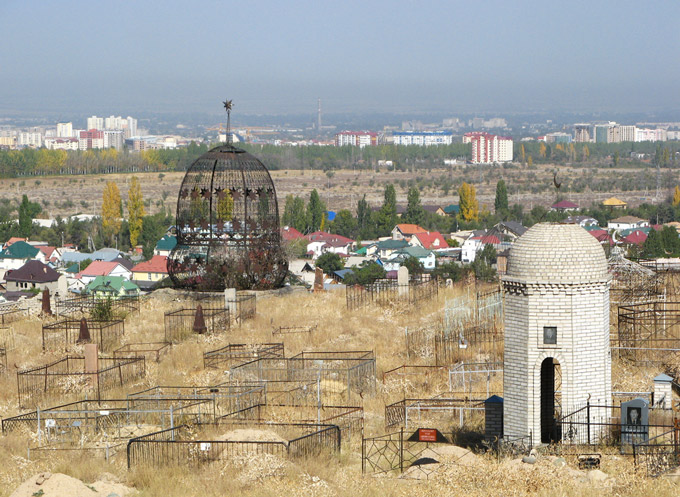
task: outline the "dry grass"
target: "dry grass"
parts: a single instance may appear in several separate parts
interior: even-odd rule
[[[611,477],[603,483],[595,483],[576,469],[575,461],[568,458],[567,468],[558,468],[546,457],[533,466],[513,461],[498,463],[490,456],[480,455],[470,467],[450,462],[442,463],[427,481],[361,475],[361,447],[356,437],[339,455],[329,455],[305,461],[290,461],[267,455],[238,458],[191,469],[185,467],[160,469],[138,468],[127,472],[124,450],[107,463],[102,457],[70,452],[58,452],[29,461],[26,457],[30,435],[22,432],[0,437],[0,497],[7,497],[21,481],[40,471],[63,472],[87,482],[95,481],[105,473],[111,473],[123,483],[133,486],[144,496],[228,495],[287,496],[308,495],[330,496],[505,495],[635,495],[653,493],[659,497],[677,495],[678,487],[665,479],[651,480],[636,474],[631,459],[613,454],[605,457],[602,470]],[[374,350],[377,358],[378,389],[375,396],[363,398],[366,436],[384,434],[384,405],[402,399],[407,390],[405,383],[382,385],[382,372],[404,364],[428,364],[426,359],[406,360],[404,330],[422,327],[439,318],[444,300],[460,294],[460,288],[442,290],[437,300],[426,302],[418,308],[368,307],[358,312],[347,312],[343,291],[317,294],[297,292],[284,296],[269,294],[258,297],[256,318],[219,335],[194,337],[172,347],[159,363],[147,361],[147,377],[136,384],[110,393],[109,398],[122,398],[128,393],[158,384],[169,385],[210,384],[227,380],[223,371],[202,369],[202,353],[233,342],[242,343],[284,341],[287,356],[306,350]],[[64,352],[42,353],[40,338],[41,322],[35,317],[14,324],[17,346],[9,355],[10,374],[0,377],[0,416],[4,418],[19,413],[16,390],[16,368],[41,364],[60,357]],[[172,292],[164,292],[142,304],[141,312],[127,317],[125,342],[157,342],[163,340],[163,312],[184,305],[174,299]],[[646,390],[657,371],[641,371],[614,364],[614,389]],[[317,329],[311,334],[272,335],[273,326],[316,325]],[[443,384],[419,383],[420,397],[441,392]],[[58,399],[60,403],[78,399],[75,393]],[[491,388],[497,388],[500,380],[496,378]]]

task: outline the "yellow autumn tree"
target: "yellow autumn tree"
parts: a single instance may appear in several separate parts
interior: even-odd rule
[[[526,155],[525,151],[524,144],[521,144],[520,147],[520,157],[521,163],[525,163],[526,159]]]
[[[541,142],[539,148],[539,156],[544,159],[545,157],[546,159],[546,153],[547,149],[545,143]]]
[[[676,185],[673,196],[672,205],[675,206],[679,205],[680,203],[680,187]]]
[[[232,220],[234,205],[233,197],[229,191],[225,190],[222,194],[218,201],[216,211],[217,219],[223,222],[227,222]]]
[[[533,160],[532,156],[528,156],[527,162],[528,166],[532,166],[533,164]]]
[[[460,214],[463,220],[469,222],[478,220],[479,216],[479,209],[478,202],[476,198],[476,191],[473,185],[463,183],[458,191],[459,195],[459,204]]]
[[[128,192],[128,220],[131,246],[135,247],[142,229],[143,219],[145,212],[140,184],[137,177],[133,176],[130,182],[130,186]]]
[[[122,214],[120,193],[116,183],[112,181],[108,181],[103,192],[102,215],[102,227],[104,236],[111,240],[120,231]]]

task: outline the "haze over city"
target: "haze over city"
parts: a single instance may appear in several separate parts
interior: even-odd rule
[[[643,112],[680,109],[677,87],[680,71],[676,59],[680,43],[676,24],[680,14],[680,4],[671,1],[647,5],[629,1],[575,2],[404,2],[249,2],[197,1],[87,3],[71,0],[38,3],[4,0],[0,5],[0,65],[1,111],[8,114],[121,113],[218,113],[225,95],[235,99],[240,114],[281,114],[314,113],[318,97],[322,99],[325,112],[507,112],[574,111]]]

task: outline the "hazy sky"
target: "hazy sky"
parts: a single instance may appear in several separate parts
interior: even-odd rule
[[[648,109],[680,109],[680,3],[676,0],[649,2],[618,0],[559,1],[484,0],[414,1],[298,1],[118,0],[103,2],[95,0],[0,0],[0,111],[109,113],[172,112],[221,112],[220,103],[226,96],[235,100],[235,111],[247,114],[314,113],[319,96],[326,112],[465,112],[574,109],[579,110],[644,111]]]

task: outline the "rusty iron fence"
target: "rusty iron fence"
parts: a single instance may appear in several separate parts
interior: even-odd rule
[[[399,285],[396,280],[385,280],[378,280],[373,283],[365,285],[352,285],[346,287],[346,305],[349,310],[355,310],[360,309],[369,305],[387,305],[401,302],[407,305],[415,305],[423,301],[438,297],[438,284],[436,280],[432,279],[415,279],[410,281],[408,285]]]
[[[17,372],[18,397],[20,406],[35,405],[50,395],[79,394],[86,392],[101,400],[102,393],[117,387],[136,381],[145,375],[145,361],[144,357],[118,358],[99,358],[99,365],[97,371],[85,372],[85,357],[66,356],[66,357],[45,365]]]
[[[281,423],[249,423],[245,426],[271,430],[280,433],[282,441],[222,440],[209,434],[196,433],[195,427],[184,425],[132,439],[128,442],[127,451],[128,469],[144,466],[156,467],[171,466],[180,466],[196,467],[202,464],[227,460],[237,456],[267,454],[290,458],[303,458],[314,457],[325,451],[339,452],[341,444],[341,433],[339,427],[335,425]],[[233,426],[232,422],[217,426]]]
[[[245,344],[231,343],[218,349],[204,352],[203,356],[204,368],[222,369],[253,360],[262,357],[285,357],[284,344],[280,342],[278,343],[261,343]]]
[[[169,343],[178,343],[196,334],[194,327],[197,309],[195,308],[184,308],[167,312],[164,315],[165,341]],[[206,328],[204,332],[207,334],[214,334],[223,332],[230,328],[231,324],[231,318],[229,310],[224,308],[202,308]]]
[[[667,302],[662,300],[618,307],[618,324],[616,332],[611,338],[612,351],[615,356],[641,366],[655,366],[666,364],[675,364],[680,358],[680,302]]]
[[[276,327],[272,329],[272,335],[296,334],[305,333],[311,334],[317,330],[319,324],[316,324],[312,326],[282,326]]]
[[[246,320],[255,318],[256,313],[256,301],[257,303],[256,295],[252,293],[237,293],[235,299],[227,299],[225,302],[226,306],[233,315],[233,322],[241,325]]]
[[[643,443],[637,443],[633,444],[633,454],[636,467],[643,467],[648,477],[654,477],[659,476],[680,466],[680,426],[676,425],[672,429],[654,437]]]
[[[98,298],[91,295],[79,295],[73,297],[63,298],[55,297],[55,314],[58,316],[69,316],[77,314],[91,314],[96,308],[104,303],[110,307],[114,316],[122,317],[130,313],[139,311],[141,298],[137,296],[127,296],[114,299],[113,298],[107,299]]]
[[[133,343],[129,343],[113,351],[114,358],[119,357],[130,357],[143,356],[148,360],[150,359],[159,362],[162,355],[163,355],[169,351],[172,344],[165,342],[137,342]]]
[[[448,431],[457,420],[460,428],[472,414],[484,413],[484,402],[487,398],[470,398],[466,395],[462,394],[458,397],[453,398],[449,392],[446,397],[439,397],[415,399],[407,398],[385,406],[385,426],[387,430],[402,426],[407,429],[414,423],[423,423],[429,426],[443,429]]]
[[[42,346],[43,350],[55,350],[64,349],[78,341],[81,321],[73,319],[63,319],[56,322],[42,325]],[[92,343],[98,344],[101,352],[112,352],[119,342],[125,331],[124,320],[116,320],[106,321],[87,318],[86,321]]]

